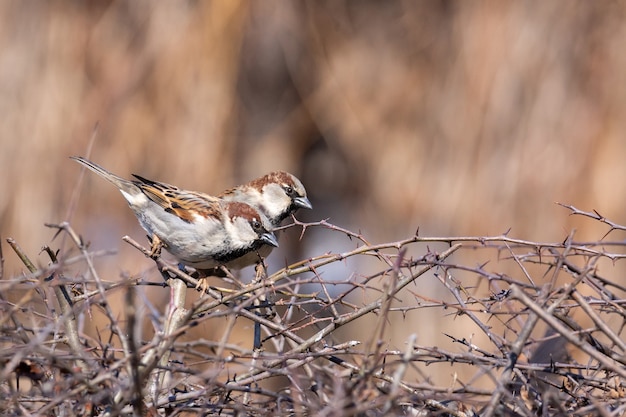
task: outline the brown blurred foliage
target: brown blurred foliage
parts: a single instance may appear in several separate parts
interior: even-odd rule
[[[118,249],[118,256],[96,260],[107,279],[154,272],[154,265],[119,239],[126,234],[142,239],[143,232],[115,189],[90,173],[79,184],[80,170],[67,156],[85,155],[123,177],[133,173],[212,194],[275,169],[287,169],[303,179],[315,209],[298,215],[308,221],[329,218],[336,224],[363,232],[372,242],[410,237],[419,226],[420,235],[497,235],[511,229],[511,235],[539,241],[564,239],[575,226],[578,239],[599,239],[604,229],[583,220],[574,222],[555,200],[598,211],[623,224],[625,139],[626,68],[624,2],[560,1],[548,2],[353,1],[249,2],[227,1],[178,2],[58,1],[0,3],[0,162],[0,235],[17,239],[27,253],[36,254],[55,234],[42,223],[68,220],[95,249]],[[298,246],[296,232],[272,258],[276,265],[336,249],[342,245],[312,230]],[[7,275],[21,272],[19,261],[5,250]],[[88,146],[95,124],[100,125],[91,151]],[[418,331],[442,332],[436,326]]]

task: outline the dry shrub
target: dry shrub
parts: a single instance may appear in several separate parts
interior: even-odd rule
[[[398,241],[374,245],[362,235],[325,222],[303,223],[296,220],[287,227],[300,228],[304,240],[313,228],[352,241],[352,249],[339,253],[329,252],[295,263],[245,285],[229,278],[209,287],[201,298],[187,300],[198,281],[161,259],[155,260],[159,273],[112,282],[101,279],[92,260],[103,254],[92,252],[69,224],[52,225],[79,250],[59,254],[44,248],[52,263],[46,267],[36,267],[13,239],[8,242],[30,271],[19,276],[2,276],[2,368],[0,380],[2,414],[61,415],[418,415],[488,416],[499,415],[618,415],[624,412],[625,353],[623,304],[626,287],[603,277],[598,266],[604,259],[615,263],[622,259],[623,242],[610,240],[611,232],[596,242],[578,242],[573,234],[562,242],[535,242],[502,236],[486,237],[425,237],[417,235]],[[420,317],[447,317],[461,321],[473,338],[441,328],[451,345],[437,346],[415,328],[401,328],[402,320],[411,314]],[[217,340],[187,338],[191,328],[223,326],[224,330]],[[170,295],[167,306],[153,305],[145,291],[148,286],[169,287]],[[472,370],[471,379],[454,378],[445,385],[436,383],[438,372],[455,373],[460,367]],[[594,213],[566,206],[571,212],[610,225],[610,232],[626,229]],[[232,343],[231,336],[237,323],[244,321],[249,327],[247,343]],[[374,273],[365,273],[352,265],[353,258],[366,258],[378,265]],[[82,331],[97,316],[106,318],[107,326],[98,328],[95,338]],[[439,297],[429,295],[423,280],[435,280],[443,291]],[[392,346],[388,340],[391,332],[403,335],[403,346]],[[113,296],[123,299],[122,315],[112,309]],[[146,255],[148,251],[130,238],[124,239]],[[360,337],[356,339],[345,338],[344,329]],[[141,330],[147,322],[152,332]]]

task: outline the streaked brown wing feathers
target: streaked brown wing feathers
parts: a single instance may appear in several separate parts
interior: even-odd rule
[[[198,192],[182,190],[175,186],[168,184],[150,180],[134,174],[132,175],[140,181],[134,181],[149,199],[156,203],[166,211],[175,215],[188,222],[193,221],[195,216],[211,217],[218,218],[220,214],[218,198]]]
[[[172,212],[184,220],[189,221],[193,220],[194,216],[201,216],[207,218],[219,218],[221,213],[219,209],[219,200],[214,197],[205,194],[189,191],[177,190],[179,191],[169,191],[165,193],[169,200],[169,208],[165,210]]]

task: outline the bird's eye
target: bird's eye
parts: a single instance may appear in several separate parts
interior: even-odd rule
[[[257,220],[253,220],[251,223],[252,226],[255,231],[258,230],[260,230],[262,227],[261,223]]]
[[[294,193],[294,189],[290,186],[285,186],[285,191],[288,196],[292,196]]]

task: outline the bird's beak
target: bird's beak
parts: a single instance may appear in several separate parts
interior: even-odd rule
[[[264,243],[271,246],[275,247],[279,247],[278,241],[277,240],[275,236],[272,232],[268,232],[261,235],[260,240]]]
[[[296,207],[308,209],[312,209],[312,205],[308,199],[307,197],[298,197],[293,199],[293,201]]]

